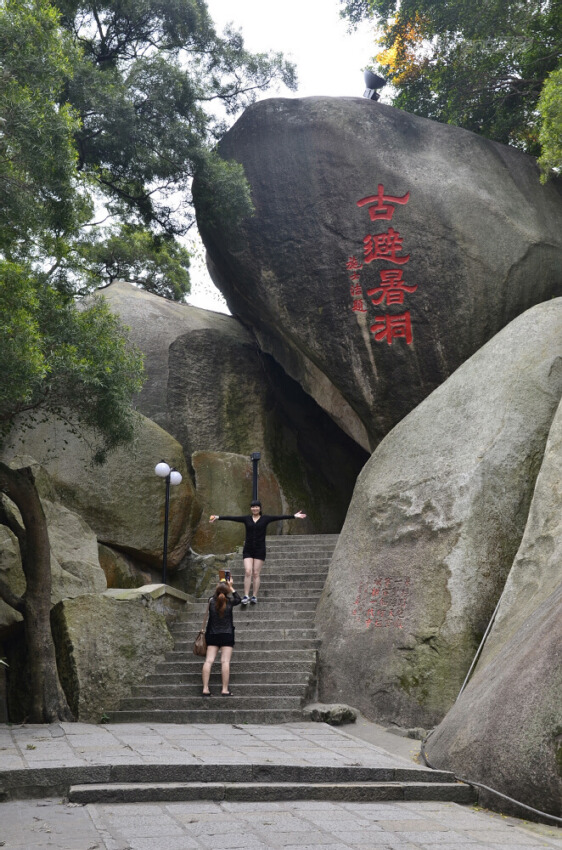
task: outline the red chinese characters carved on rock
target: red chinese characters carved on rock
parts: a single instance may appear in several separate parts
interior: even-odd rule
[[[366,313],[368,311],[367,310],[362,299],[357,299],[353,301],[352,312]]]
[[[360,281],[360,272],[370,264],[376,261],[381,261],[402,267],[409,262],[410,254],[403,253],[403,238],[397,230],[389,226],[386,232],[367,234],[363,240],[363,262],[353,255],[349,257],[346,264],[350,282],[350,293],[352,300],[352,311],[356,313],[367,313]],[[403,306],[406,295],[417,291],[418,285],[409,285],[403,280],[403,269],[388,268],[380,270],[380,284],[367,289],[367,294],[374,306]],[[413,340],[410,311],[405,311],[398,315],[386,314],[375,317],[375,322],[370,329],[376,342],[386,342],[390,346],[395,338],[402,338],[408,346]],[[396,206],[407,204],[410,198],[410,191],[401,196],[386,194],[383,184],[378,184],[377,193],[363,198],[356,202],[358,207],[367,207],[371,222],[390,221],[393,217]]]
[[[403,304],[404,300],[404,293],[414,293],[417,289],[417,285],[407,286],[402,278],[403,271],[399,269],[385,269],[380,271],[381,284],[380,287],[371,289],[367,291],[367,295],[371,298],[372,303],[377,306],[386,301],[386,305],[399,304]],[[379,296],[377,298],[371,297],[375,295]]]
[[[394,204],[403,205],[407,203],[410,196],[409,192],[405,195],[401,197],[397,197],[384,194],[384,186],[378,183],[378,190],[376,195],[367,196],[357,202],[357,206],[362,207],[369,204],[369,213],[371,221],[384,220],[391,220],[395,210]]]
[[[362,264],[358,261],[356,257],[352,256],[348,258],[346,266],[347,270],[355,271],[362,269]]]
[[[412,338],[411,318],[408,310],[404,314],[396,315],[385,314],[375,318],[375,322],[371,327],[371,331],[374,335],[375,341],[379,342],[386,340],[390,346],[394,338],[404,338],[407,344],[411,344]]]
[[[409,577],[397,576],[386,576],[369,580],[364,578],[360,583],[352,612],[352,616],[364,622],[366,627],[385,628],[392,627],[402,629],[404,625],[411,581]]]
[[[386,233],[369,235],[364,238],[364,253],[365,265],[377,260],[385,260],[399,265],[407,263],[411,255],[403,255],[399,254],[402,248],[402,239],[399,232],[390,227]]]

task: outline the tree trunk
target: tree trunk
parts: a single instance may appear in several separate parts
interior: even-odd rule
[[[26,580],[26,590],[22,598],[22,605],[19,609],[23,616],[27,651],[27,660],[30,690],[32,698],[28,721],[34,723],[49,723],[58,720],[73,720],[72,715],[58,677],[55,649],[50,625],[51,583],[50,546],[46,521],[31,467],[15,470],[0,462],[0,489],[19,509],[25,531],[24,535],[18,535],[22,564]]]

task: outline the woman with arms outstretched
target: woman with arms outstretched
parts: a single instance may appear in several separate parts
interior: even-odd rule
[[[266,546],[265,542],[267,526],[274,521],[286,520],[295,518],[302,519],[307,517],[301,510],[292,515],[273,516],[261,514],[261,501],[253,500],[250,506],[250,515],[239,516],[211,515],[210,522],[221,520],[239,522],[244,524],[246,529],[246,536],[243,551],[244,573],[244,596],[241,601],[244,606],[250,603],[254,604],[258,602],[261,569],[266,558]],[[252,597],[249,596],[252,588]]]

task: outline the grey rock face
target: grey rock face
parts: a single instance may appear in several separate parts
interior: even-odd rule
[[[170,488],[168,564],[171,569],[177,565],[187,551],[199,510],[181,447],[169,434],[149,419],[142,416],[134,444],[113,451],[103,466],[92,466],[88,444],[69,432],[64,424],[54,418],[31,429],[14,433],[3,450],[4,460],[23,453],[35,456],[48,472],[60,500],[84,519],[95,533],[99,542],[108,544],[131,554],[137,561],[156,568],[161,565],[164,527],[165,482],[154,474],[154,467],[162,458],[178,469],[183,477],[181,484]]]
[[[357,718],[357,712],[352,707],[342,704],[325,705],[321,704],[310,704],[304,710],[304,717],[315,722],[324,722],[330,725],[341,725],[355,722]]]
[[[497,332],[531,305],[562,293],[562,205],[559,185],[541,186],[533,158],[460,129],[432,122],[363,98],[324,98],[269,99],[250,106],[219,144],[222,157],[242,162],[251,187],[256,214],[236,230],[221,217],[210,187],[194,185],[199,226],[209,254],[209,269],[234,314],[253,330],[262,349],[273,356],[357,443],[371,451],[390,429]]]
[[[474,674],[461,696],[428,741],[427,751],[433,764],[489,786],[515,799],[556,816],[562,816],[562,655],[562,410],[561,406],[553,422],[540,472],[538,476],[524,536],[508,577],[494,624],[485,644]],[[490,797],[490,804],[509,809],[509,804]]]
[[[64,598],[72,598],[85,594],[100,593],[106,590],[106,579],[98,559],[98,547],[95,533],[78,514],[68,509],[57,499],[48,474],[27,456],[23,465],[33,465],[36,472],[36,480],[46,518],[51,549],[51,604],[54,605]],[[4,527],[0,525],[0,576],[15,593],[22,595],[25,591],[26,583],[16,538]],[[0,600],[0,637],[8,637],[13,630],[13,625],[23,620],[20,614]]]
[[[103,292],[111,307],[130,328],[131,337],[145,354],[146,382],[139,399],[140,410],[167,430],[182,446],[188,464],[196,452],[228,453],[248,456],[256,450],[262,453],[262,466],[272,471],[287,502],[307,506],[309,529],[315,532],[335,532],[341,528],[357,475],[368,457],[269,356],[259,352],[254,337],[233,317],[168,302],[156,296],[141,292],[128,284],[115,283]],[[244,501],[251,499],[251,479]]]
[[[317,627],[322,638],[321,700],[343,700],[348,693],[358,694],[357,707],[371,719],[430,727],[440,721],[453,703],[502,590],[522,536],[549,429],[562,393],[562,298],[532,308],[509,325],[461,367],[383,440],[360,475],[333,559],[317,616]]]
[[[119,601],[102,596],[82,596],[73,600],[64,600],[55,607],[52,617],[53,633],[57,649],[57,661],[60,677],[70,705],[77,720],[99,723],[104,713],[118,706],[120,700],[130,695],[132,687],[142,681],[146,673],[150,673],[160,658],[173,647],[173,640],[167,628],[165,617],[145,607],[139,602]]]
[[[207,399],[212,392],[211,402],[214,412],[220,401],[220,394],[217,389],[222,376],[215,373],[219,362],[226,369],[229,358],[220,359],[220,350],[227,347],[230,357],[236,345],[241,350],[254,348],[254,341],[250,334],[232,317],[169,301],[123,282],[116,282],[104,290],[103,296],[111,308],[129,329],[131,340],[143,351],[146,379],[137,401],[140,411],[182,442],[188,452],[200,448],[208,449],[207,439],[220,440],[220,418],[214,421],[214,427],[209,434],[209,422],[214,418],[201,409],[200,397]],[[177,344],[180,348],[185,347],[195,352],[189,365],[205,378],[196,382],[197,392],[195,398],[191,398],[193,387],[187,383],[192,376],[186,374],[182,387],[177,375],[176,358],[170,356],[170,347]],[[219,340],[219,355],[209,362],[209,337]],[[204,416],[193,434],[191,413],[196,417]],[[181,420],[175,415],[178,408],[183,408]],[[193,446],[189,448],[189,440],[194,440]],[[180,439],[181,431],[187,439]],[[238,364],[243,356],[238,354]],[[242,369],[248,369],[245,361]],[[189,345],[193,336],[194,345]]]

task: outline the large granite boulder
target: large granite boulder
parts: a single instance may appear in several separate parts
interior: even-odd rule
[[[242,524],[230,522],[209,522],[210,514],[237,516],[250,513],[249,507],[252,496],[252,464],[248,457],[227,453],[195,452],[192,459],[196,480],[197,491],[202,507],[201,519],[194,536],[192,547],[195,552],[210,552],[222,554],[232,552],[244,543],[245,529]],[[275,515],[290,514],[291,509],[283,506],[282,496],[276,479],[267,468],[262,465],[259,480],[259,496],[263,506],[263,512]],[[272,525],[268,529],[271,534],[279,530]],[[299,523],[299,529],[302,533],[305,521]],[[299,510],[298,505],[292,512]]]
[[[308,514],[310,530],[318,533],[340,531],[357,475],[368,457],[330,418],[271,358],[258,350],[254,336],[233,317],[169,302],[124,283],[114,283],[103,292],[108,303],[130,329],[131,338],[144,352],[147,379],[139,398],[139,409],[167,430],[182,446],[188,464],[196,452],[224,453],[249,456],[255,451],[261,452],[260,471],[270,469],[287,503],[301,504]]]
[[[80,721],[99,723],[107,711],[117,708],[121,700],[129,696],[134,685],[142,683],[144,678],[173,646],[173,640],[168,630],[164,616],[143,605],[141,601],[129,602],[116,600],[103,596],[84,596],[71,600],[64,600],[55,607],[52,614],[52,627],[57,653],[59,676],[75,718]]]
[[[184,427],[169,409],[169,390],[170,368],[173,364],[169,351],[170,347],[178,338],[195,334],[204,340],[210,335],[220,338],[222,345],[227,345],[231,354],[236,342],[241,349],[256,347],[251,336],[233,317],[179,303],[151,294],[128,283],[118,281],[103,290],[103,298],[129,329],[130,338],[143,352],[146,378],[138,398],[138,407],[141,412],[178,439],[176,429]],[[201,349],[198,354],[204,376],[203,387],[199,381],[197,389],[204,393],[216,387],[222,376],[216,374],[216,363],[206,364],[207,351]],[[221,442],[220,421],[213,423],[209,435],[209,421],[204,420],[201,424],[201,433]],[[175,400],[174,406],[191,402],[181,398]],[[198,445],[194,448],[208,448],[208,445]],[[224,369],[228,369],[228,362],[223,362]],[[202,414],[199,407],[195,415]],[[191,403],[197,404],[196,398]]]
[[[523,539],[508,577],[495,620],[472,678],[459,699],[429,739],[427,749],[432,764],[486,785],[539,810],[560,817],[562,812],[562,405],[553,423],[535,490]],[[482,803],[520,814],[503,800],[483,792]]]
[[[433,122],[367,99],[314,97],[303,99],[270,99],[251,105],[218,145],[222,157],[243,163],[256,211],[239,228],[224,219],[211,187],[195,181],[194,192],[199,228],[208,251],[210,272],[234,315],[253,331],[260,345],[322,406],[347,434],[370,452],[391,428],[499,330],[532,305],[562,293],[562,196],[559,182],[542,186],[533,158],[459,128]]]
[[[562,393],[562,299],[556,299],[527,310],[474,355],[385,437],[360,475],[317,611],[317,626],[322,639],[320,694],[322,701],[349,701],[352,693],[359,709],[372,719],[428,728],[441,720],[454,701],[500,595],[524,531],[535,480],[539,470],[550,425]]]
[[[23,573],[17,540],[13,534],[4,526],[0,526],[0,578],[15,594],[22,595],[26,587],[25,577]],[[23,616],[0,599],[0,641],[8,636],[17,624],[23,622]]]
[[[121,552],[103,544],[98,544],[98,552],[100,565],[105,575],[108,588],[137,588],[151,583],[152,579],[150,572],[140,569],[133,559]]]
[[[65,507],[57,498],[48,474],[35,463],[31,457],[21,458],[17,465],[32,466],[46,519],[51,549],[51,604],[54,605],[64,598],[71,598],[86,594],[101,593],[106,589],[106,579],[98,558],[98,546],[95,533],[78,514]],[[26,585],[17,540],[7,528],[0,526],[0,575],[12,591],[20,595],[24,593]],[[22,621],[21,615],[0,599],[0,638],[7,637],[12,633],[14,625]]]
[[[162,557],[165,499],[165,483],[153,473],[155,466],[162,458],[179,470],[183,477],[181,484],[170,488],[168,567],[174,569],[187,551],[200,512],[181,446],[165,431],[149,419],[140,417],[136,438],[132,445],[114,450],[102,466],[93,466],[86,431],[85,440],[68,431],[64,422],[55,418],[36,424],[33,428],[16,431],[2,450],[2,459],[9,461],[13,456],[24,453],[32,455],[46,468],[60,500],[84,519],[96,534],[99,542],[107,544],[133,556],[136,561],[158,569],[161,565]]]

